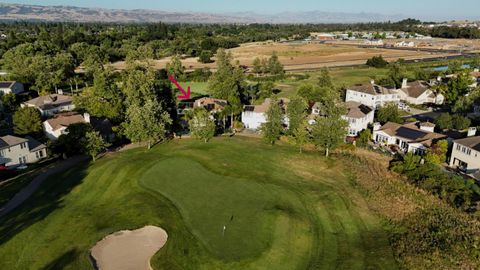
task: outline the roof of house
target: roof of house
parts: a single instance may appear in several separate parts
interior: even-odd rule
[[[441,134],[427,131],[423,130],[418,127],[418,123],[413,123],[401,124],[390,122],[385,123],[379,130],[382,131],[393,137],[397,137],[405,139],[409,142],[412,143],[412,142],[421,143],[426,146],[430,146],[434,140],[446,138],[448,136]]]
[[[20,144],[21,143],[28,142],[28,140],[24,138],[14,136],[10,135],[8,135],[0,137],[0,148],[3,148]]]
[[[356,85],[348,88],[348,90],[352,90],[358,92],[360,92],[372,95],[379,95],[392,94],[396,93],[394,89],[385,88],[385,87],[371,83],[369,84]]]
[[[429,122],[423,122],[419,123],[420,126],[429,127],[433,127],[437,126],[433,123]]]
[[[474,71],[470,73],[471,76],[477,78],[479,78],[480,76],[480,72],[478,71]]]
[[[269,108],[271,103],[271,99],[270,98],[266,98],[262,104],[258,105],[245,105],[244,107],[244,111],[254,112],[259,113],[265,113]],[[285,108],[289,101],[289,99],[285,98],[280,98],[278,101],[281,103],[283,108]]]
[[[58,115],[57,117],[44,121],[47,123],[51,126],[53,131],[55,131],[63,127],[67,127],[72,124],[81,123],[86,123],[85,119],[84,119],[83,115],[77,114],[64,114],[62,115]]]
[[[10,88],[17,82],[13,81],[1,81],[0,84],[0,88]]]
[[[349,101],[345,103],[347,108],[347,115],[345,115],[349,118],[363,118],[374,110],[372,107],[362,104],[358,102],[350,101]]]
[[[204,97],[195,101],[194,104],[195,107],[204,106],[206,106],[212,104],[218,109],[222,109],[226,107],[228,103],[227,102],[226,100],[218,99],[208,97]]]
[[[475,137],[470,137],[462,139],[456,140],[454,142],[462,145],[473,149],[480,152],[480,136],[473,136]]]
[[[401,88],[401,90],[407,94],[409,96],[415,98],[417,98],[430,89],[430,86],[424,81],[415,81],[413,82],[408,82],[407,84],[407,88]]]
[[[28,144],[30,152],[32,152],[40,150],[46,148],[46,145],[43,144],[39,142],[32,137],[28,136],[26,136],[27,141],[28,139]]]
[[[26,104],[34,106],[43,110],[46,110],[54,108],[61,106],[64,106],[72,103],[72,97],[70,96],[56,94],[53,94],[45,96],[40,96],[38,97],[25,102]]]

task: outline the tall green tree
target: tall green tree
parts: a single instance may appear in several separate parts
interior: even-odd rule
[[[324,150],[326,156],[328,157],[331,151],[335,150],[336,148],[344,142],[347,132],[348,123],[346,120],[342,119],[340,115],[332,115],[328,117],[319,116],[315,119],[316,123],[313,125],[312,132],[313,141],[318,148]]]
[[[441,113],[437,119],[435,121],[436,127],[440,130],[449,129],[453,128],[453,121],[452,116],[448,113]]]
[[[276,98],[272,98],[268,109],[266,112],[266,118],[267,122],[262,125],[261,128],[263,139],[268,143],[272,145],[279,139],[283,131],[283,112],[281,106]]]
[[[219,49],[217,52],[217,58],[216,62],[217,66],[217,71],[209,78],[208,85],[211,95],[216,98],[228,100],[239,100],[242,95],[245,88],[245,82],[244,73],[238,65],[233,66],[232,62],[233,58],[231,53],[227,52],[223,49]]]
[[[284,74],[284,68],[280,61],[279,60],[277,53],[274,51],[268,61],[268,71],[271,75],[276,76],[283,76]]]
[[[296,97],[292,99],[288,105],[287,110],[287,114],[289,121],[289,134],[293,134],[296,129],[298,129],[302,122],[304,121],[307,114],[307,111],[308,105],[302,98]]]
[[[318,86],[322,88],[333,88],[334,86],[328,69],[326,68],[322,68],[320,74],[318,81]]]
[[[215,121],[207,110],[203,108],[197,108],[192,111],[188,121],[191,134],[194,138],[204,140],[205,143],[209,141],[215,134],[215,127],[216,129]]]
[[[170,75],[174,76],[176,79],[177,80],[179,81],[184,79],[184,75],[185,69],[178,55],[173,55],[175,56],[172,56],[170,61],[166,64],[166,69]]]
[[[127,138],[134,142],[147,142],[147,148],[150,149],[155,142],[166,140],[169,126],[173,123],[169,115],[164,109],[161,103],[152,98],[152,100],[148,100],[142,105],[134,103],[127,108],[126,115],[126,121],[124,124],[124,132]]]
[[[40,133],[42,130],[42,124],[40,115],[39,111],[35,108],[31,107],[24,107],[16,111],[13,116],[14,132],[19,135],[36,134]]]
[[[82,141],[83,143],[84,150],[87,154],[91,156],[94,163],[98,154],[105,150],[109,145],[103,138],[100,134],[99,132],[93,131],[88,131]]]
[[[302,153],[303,149],[307,143],[308,144],[311,141],[310,126],[306,117],[304,117],[297,128],[293,131],[292,136],[296,146],[299,148],[299,152]]]
[[[381,107],[378,111],[377,115],[377,119],[380,123],[385,124],[383,123],[390,122],[401,123],[402,121],[400,114],[400,112],[397,105],[393,103],[389,104],[387,104]]]

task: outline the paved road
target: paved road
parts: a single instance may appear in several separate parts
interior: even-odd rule
[[[38,175],[25,187],[14,196],[10,201],[0,208],[0,218],[12,211],[28,199],[40,186],[49,176],[66,171],[67,170],[76,165],[89,159],[87,156],[76,156],[53,164],[42,169],[37,173]]]

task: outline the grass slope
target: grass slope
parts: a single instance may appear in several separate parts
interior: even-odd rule
[[[191,140],[176,141],[156,147],[149,151],[140,149],[115,154],[102,159],[91,165],[80,166],[45,182],[41,189],[21,208],[0,221],[0,269],[90,269],[89,250],[95,243],[106,235],[122,229],[133,229],[149,224],[164,227],[169,235],[168,243],[151,259],[154,269],[393,269],[397,267],[385,233],[377,217],[371,213],[363,199],[352,185],[343,165],[332,160],[327,160],[315,153],[298,154],[295,148],[288,146],[268,146],[254,139],[240,138],[218,138],[207,144]],[[227,229],[222,236],[223,225]]]

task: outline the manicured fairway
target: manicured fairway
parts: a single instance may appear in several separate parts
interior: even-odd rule
[[[46,181],[39,192],[22,207],[7,217],[0,220],[0,269],[92,269],[89,259],[89,250],[98,240],[115,231],[153,225],[164,228],[169,236],[167,244],[151,260],[155,269],[395,269],[396,265],[386,235],[377,219],[370,211],[362,198],[351,184],[345,172],[348,167],[335,160],[326,160],[317,153],[298,154],[295,148],[288,146],[269,146],[256,139],[238,138],[217,138],[206,144],[191,140],[179,140],[157,146],[150,150],[138,149],[110,155],[89,166],[80,166],[64,174]]]

